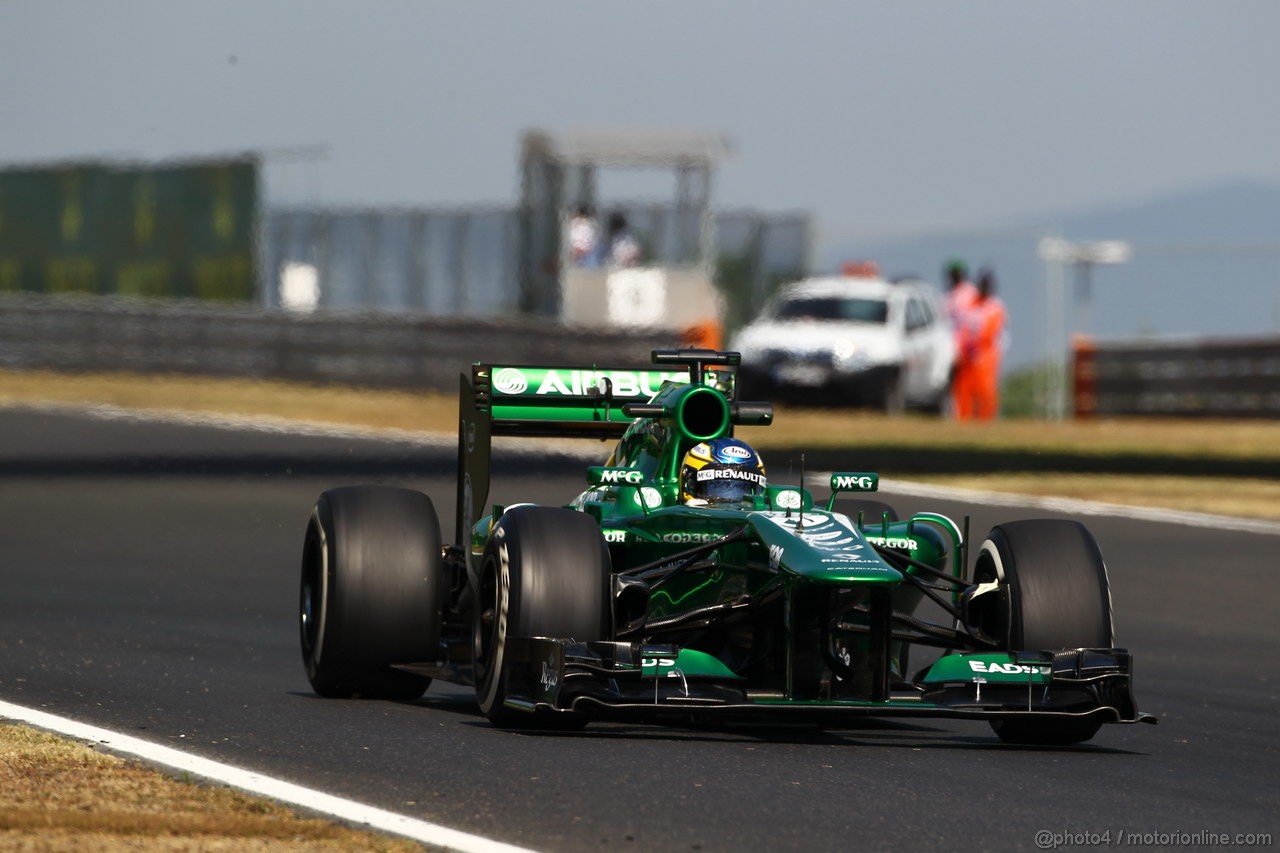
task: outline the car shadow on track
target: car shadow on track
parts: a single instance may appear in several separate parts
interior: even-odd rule
[[[824,728],[800,725],[763,727],[746,725],[682,726],[654,724],[593,723],[579,731],[556,731],[521,729],[500,730],[512,735],[537,738],[572,738],[606,741],[656,741],[698,743],[751,742],[788,745],[839,746],[920,750],[986,750],[1128,755],[1141,755],[1145,753],[1088,743],[1068,746],[1033,746],[1004,744],[993,734],[987,736],[960,733],[944,729],[894,721],[877,720],[864,722],[855,728]],[[491,727],[485,719],[461,721],[463,725],[479,728]]]
[[[781,724],[766,726],[743,724],[666,725],[655,723],[592,722],[585,729],[569,731],[495,728],[482,715],[473,697],[465,692],[424,696],[414,701],[392,703],[408,709],[420,709],[424,712],[453,714],[457,724],[476,730],[487,730],[501,735],[543,739],[563,738],[585,740],[625,742],[715,743],[750,742],[786,745],[841,746],[872,748],[922,750],[963,750],[1067,753],[1142,756],[1144,752],[1090,743],[1065,746],[1041,746],[1004,744],[994,735],[973,734],[901,721],[869,719],[854,727],[826,728],[811,725]],[[290,694],[303,698],[322,699],[314,694],[298,692]]]

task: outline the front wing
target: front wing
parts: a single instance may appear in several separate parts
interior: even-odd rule
[[[1041,652],[958,654],[944,656],[909,685],[901,685],[884,701],[791,697],[784,691],[753,690],[714,657],[676,645],[521,638],[510,641],[506,706],[544,717],[566,714],[586,715],[594,719],[646,721],[704,719],[722,719],[746,722],[815,722],[827,725],[850,724],[868,717],[924,717],[991,720],[1038,718],[1076,719],[1095,716],[1108,723],[1157,722],[1154,717],[1137,711],[1131,688],[1131,655],[1124,649],[1084,649]]]

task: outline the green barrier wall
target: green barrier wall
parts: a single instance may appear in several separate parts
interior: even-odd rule
[[[257,228],[258,170],[255,160],[244,160],[164,166],[124,166],[80,164],[25,170],[0,170],[0,292],[81,293],[255,301],[258,293],[255,236]]]

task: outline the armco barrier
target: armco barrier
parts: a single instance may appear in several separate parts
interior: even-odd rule
[[[1227,418],[1280,418],[1280,336],[1261,338],[1219,339],[1185,339],[1115,342],[1097,342],[1081,339],[1074,344],[1074,408],[1077,417],[1108,416],[1218,417]]]
[[[477,360],[516,364],[647,365],[653,348],[678,344],[673,334],[574,329],[534,320],[481,320],[433,317],[334,313],[302,315],[190,302],[156,303],[100,297],[53,297],[0,294],[0,367],[195,374],[455,391],[459,377]]]

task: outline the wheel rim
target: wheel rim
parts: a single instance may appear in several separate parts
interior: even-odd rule
[[[1012,603],[1006,597],[983,603],[973,624],[983,632],[992,637],[1003,640],[1007,646],[1013,642],[1012,631],[1013,624]],[[1004,568],[997,547],[988,539],[983,542],[976,559],[973,576],[975,583],[996,581],[1002,584],[1006,583]]]
[[[326,559],[326,545],[323,530],[314,522],[309,526],[304,547],[300,602],[300,627],[302,648],[306,658],[318,660],[323,636]]]
[[[476,681],[480,682],[487,676],[497,643],[498,622],[496,615],[498,600],[498,568],[496,562],[491,558],[486,560],[482,568],[474,631],[474,664]]]

